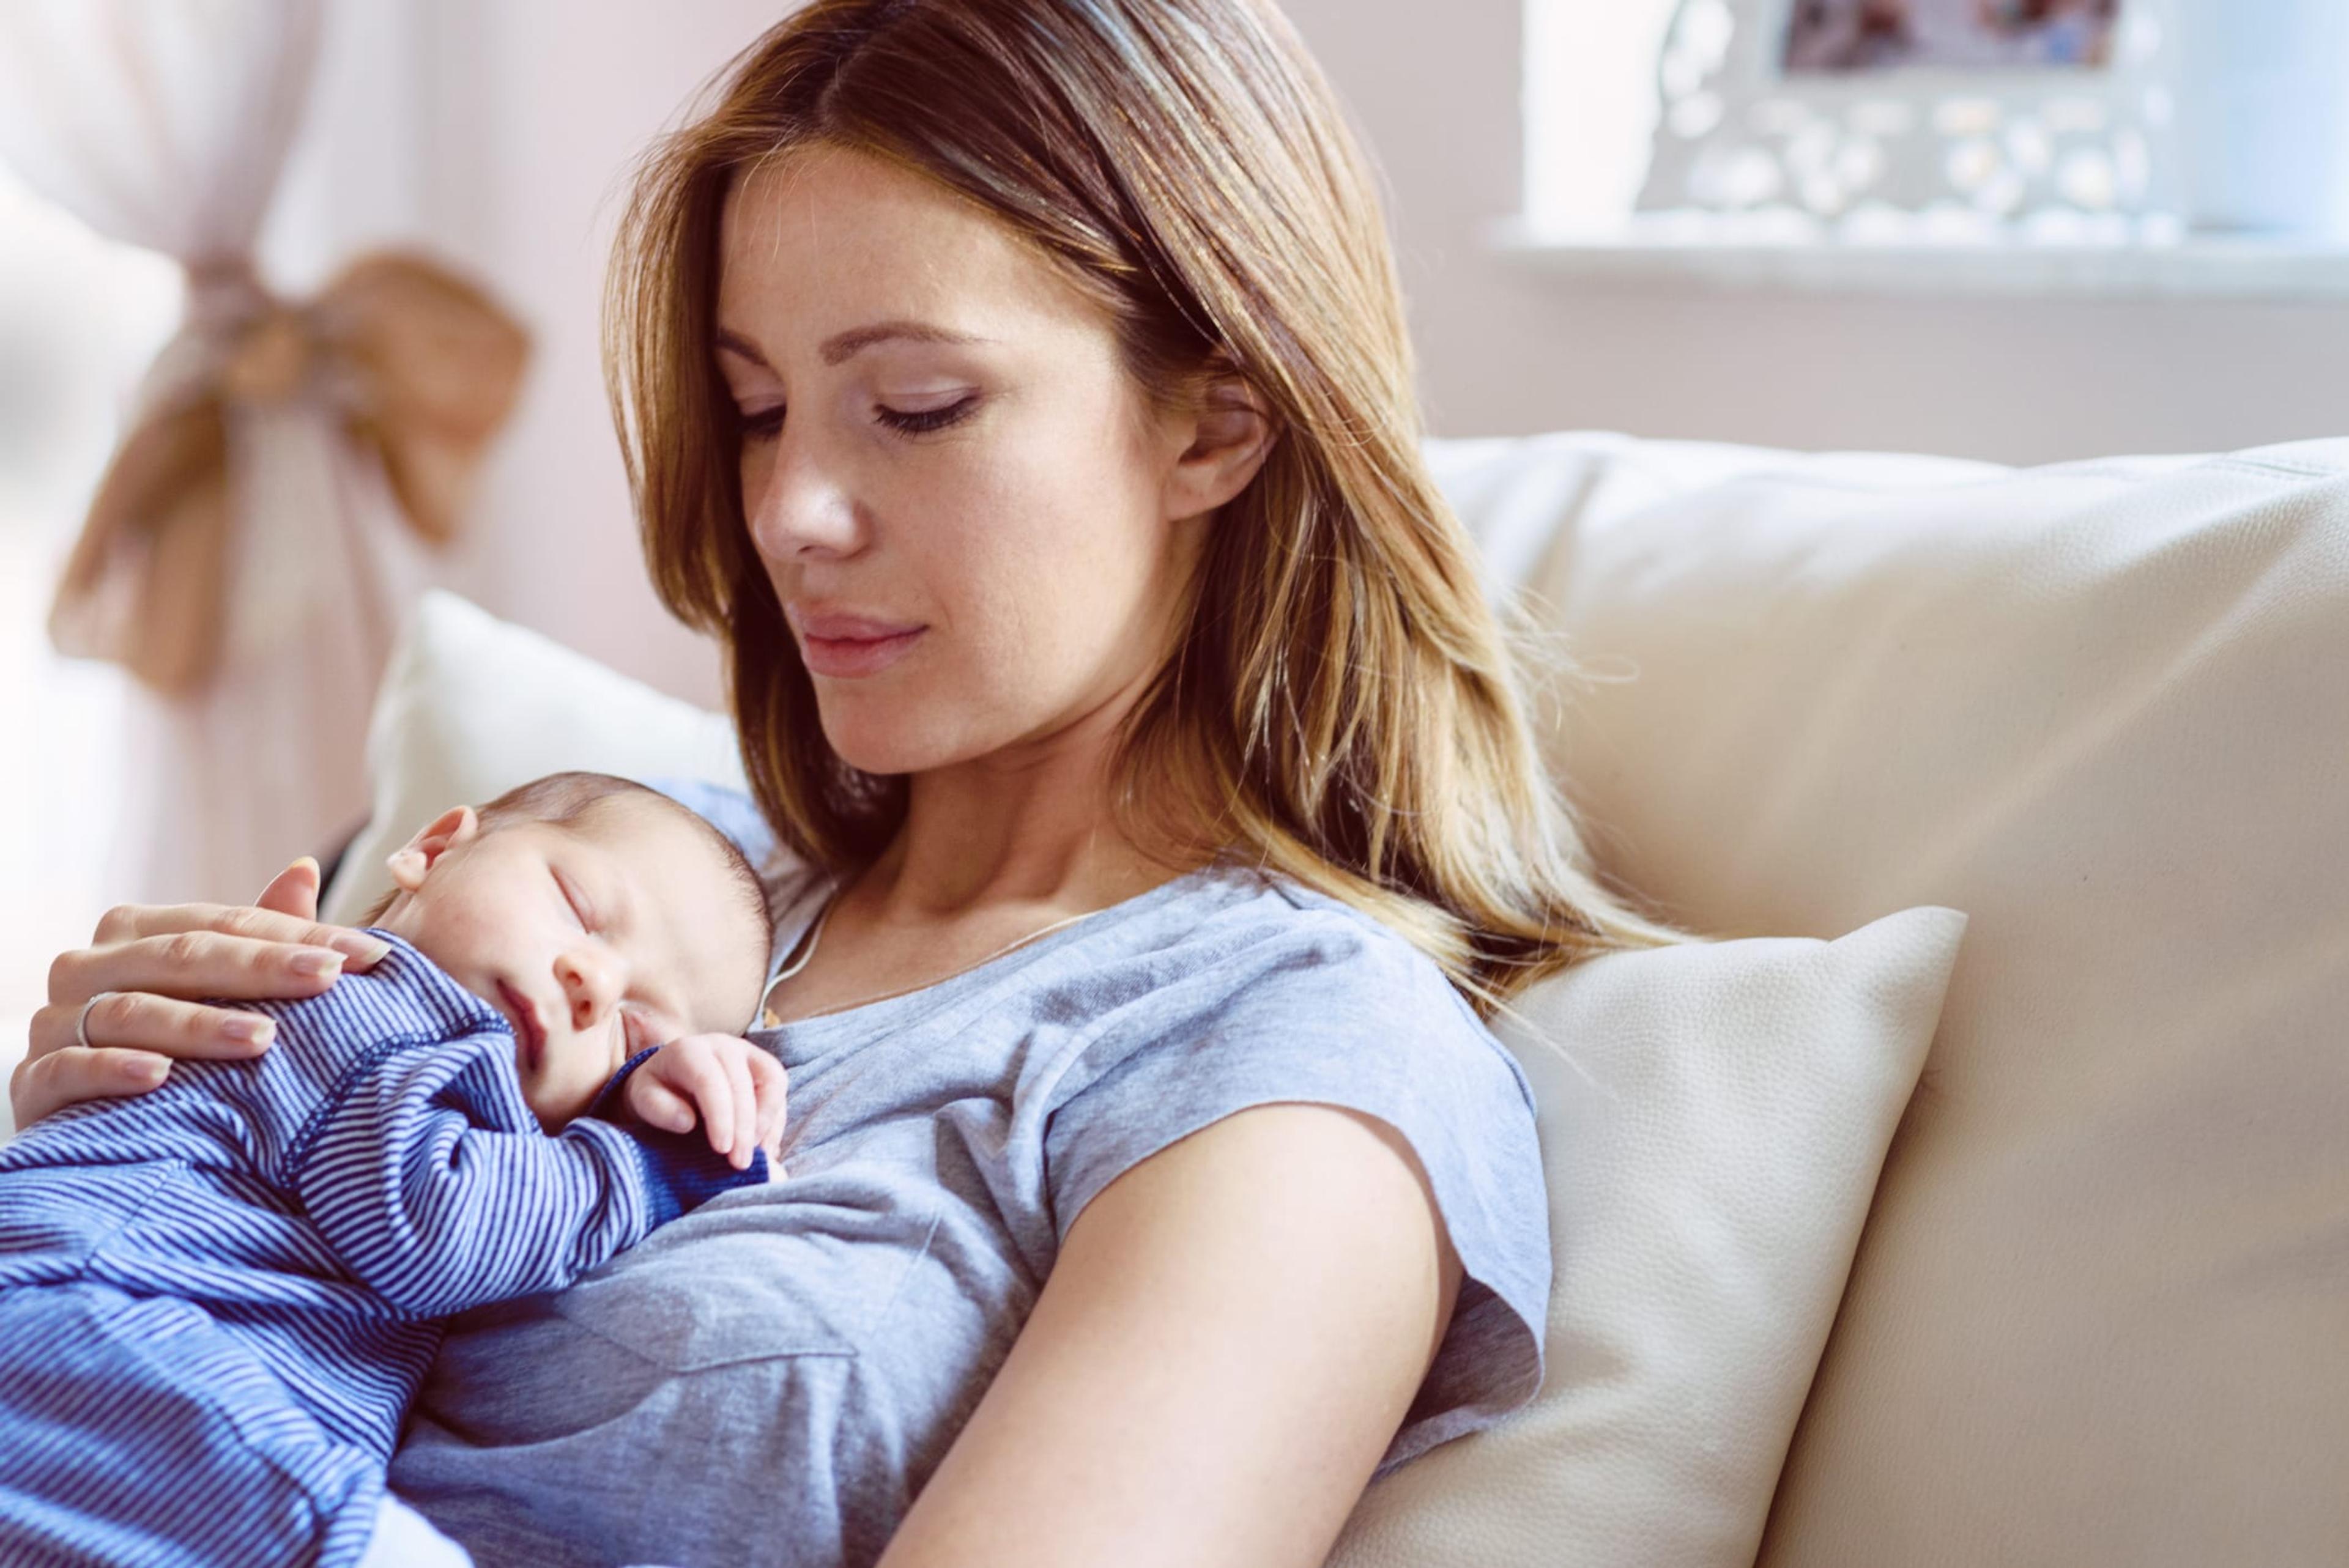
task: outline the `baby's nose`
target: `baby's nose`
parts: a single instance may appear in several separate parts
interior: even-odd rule
[[[609,1011],[617,985],[611,965],[594,954],[583,951],[564,954],[557,963],[557,975],[569,1005],[571,1026],[575,1030],[590,1027]]]

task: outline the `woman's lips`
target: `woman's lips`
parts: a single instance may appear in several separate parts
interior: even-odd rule
[[[812,674],[837,678],[852,678],[871,676],[887,668],[905,655],[926,628],[917,627],[890,634],[863,637],[803,635],[802,649],[804,661]]]

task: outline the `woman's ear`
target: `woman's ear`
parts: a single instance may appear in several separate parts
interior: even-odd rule
[[[1211,375],[1177,426],[1177,434],[1185,440],[1166,483],[1165,515],[1172,521],[1213,511],[1240,493],[1258,472],[1278,434],[1262,394],[1237,374]]]
[[[452,808],[419,830],[404,847],[388,857],[386,863],[398,888],[411,893],[420,888],[431,868],[449,849],[473,840],[481,830],[475,810],[468,805]]]

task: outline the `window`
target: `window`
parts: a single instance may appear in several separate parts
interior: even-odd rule
[[[1525,21],[1526,218],[1529,230],[1552,235],[1595,234],[1614,230],[1630,213],[1649,163],[1651,140],[1659,115],[1658,64],[1677,0],[1527,0]]]
[[[1526,0],[1524,77],[1526,186],[1520,216],[1502,231],[1503,244],[1568,274],[1909,293],[2349,298],[2349,5],[2313,0],[2232,8],[2197,0],[2092,0],[2011,16],[1963,0]],[[1901,18],[1903,49],[1837,50],[1838,21]],[[2088,54],[2051,52],[2058,20],[2095,23]]]

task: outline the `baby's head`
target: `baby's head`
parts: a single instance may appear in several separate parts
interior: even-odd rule
[[[702,817],[658,792],[614,776],[573,771],[535,779],[479,808],[455,807],[421,829],[388,862],[396,888],[364,921],[403,937],[471,993],[496,1007],[513,1026],[523,1093],[550,1131],[585,1111],[598,1089],[636,1050],[688,1034],[741,1032],[756,1012],[765,976],[771,925],[760,878],[737,848]]]

